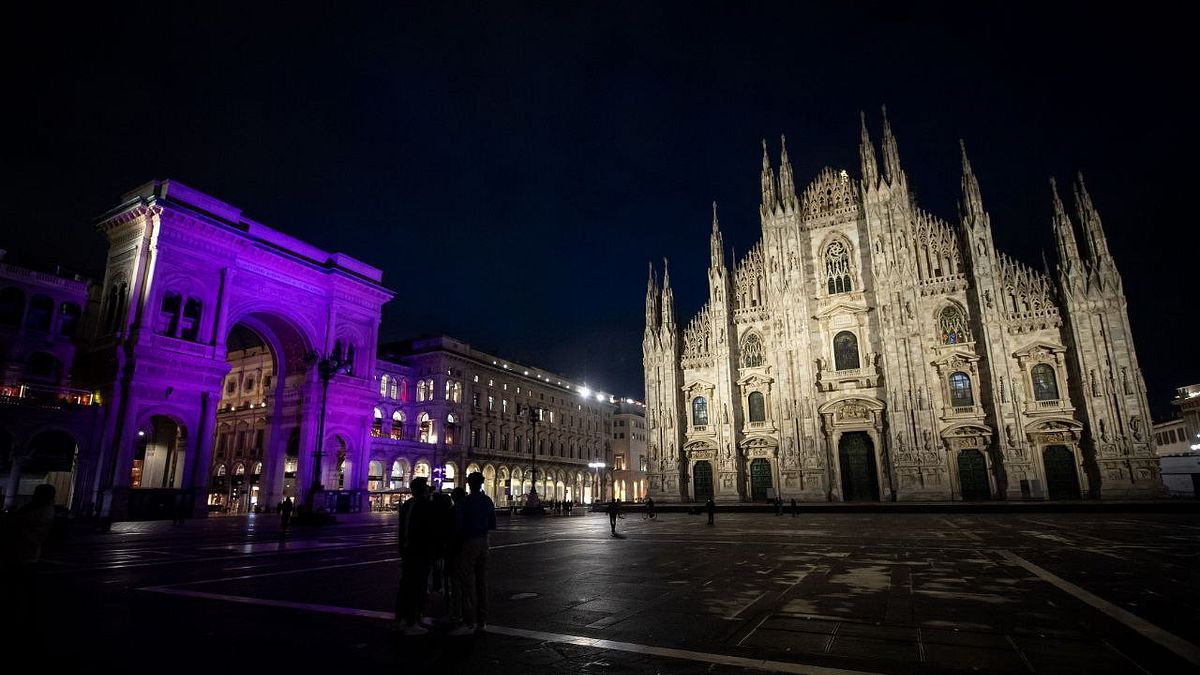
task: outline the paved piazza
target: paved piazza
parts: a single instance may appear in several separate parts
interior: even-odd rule
[[[211,519],[174,527],[167,523],[119,524],[109,533],[79,533],[56,546],[38,583],[43,598],[41,639],[71,648],[50,650],[59,661],[195,672],[264,671],[320,672],[313,667],[388,668],[387,672],[676,672],[917,673],[971,671],[1029,673],[1173,673],[1200,669],[1200,520],[1192,513],[1032,513],[758,514],[719,514],[714,528],[703,517],[671,512],[649,522],[633,512],[619,523],[620,538],[610,537],[605,515],[502,519],[492,541],[490,634],[474,638],[451,638],[438,631],[422,637],[399,637],[388,629],[398,574],[393,515],[361,515],[321,529],[296,529],[284,540],[273,517]]]

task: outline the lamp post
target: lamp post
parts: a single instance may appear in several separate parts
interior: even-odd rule
[[[595,469],[596,482],[596,488],[592,496],[592,503],[594,504],[597,500],[599,494],[602,498],[601,489],[601,485],[599,471],[607,465],[602,461],[593,461],[588,464],[589,468]]]
[[[536,488],[536,455],[538,450],[537,439],[537,424],[543,413],[542,407],[526,407],[532,427],[531,458],[531,488],[526,500],[526,504],[521,513],[527,515],[544,515],[544,510],[539,501]]]
[[[315,449],[313,453],[314,458],[313,475],[312,483],[309,490],[309,505],[314,511],[317,507],[317,494],[323,491],[321,472],[321,464],[323,453],[324,436],[326,412],[329,383],[336,375],[349,373],[351,368],[351,360],[342,354],[340,341],[332,354],[323,357],[314,351],[307,355],[305,361],[311,366],[316,366],[317,373],[322,383],[322,396],[318,427],[318,435]]]

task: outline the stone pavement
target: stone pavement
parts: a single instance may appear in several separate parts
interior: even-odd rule
[[[150,659],[197,672],[218,667],[408,667],[408,672],[480,669],[489,672],[713,672],[738,671],[927,673],[934,672],[1090,673],[1183,672],[1200,668],[1200,583],[1192,572],[1200,547],[1200,522],[1191,514],[900,514],[720,514],[711,529],[700,516],[664,514],[654,522],[631,512],[612,538],[604,515],[502,519],[491,552],[491,633],[480,638],[398,637],[388,630],[397,574],[393,515],[364,515],[324,528],[280,534],[274,517],[212,519],[175,527],[165,523],[119,524],[110,533],[75,536],[55,549],[37,582],[54,601],[43,606],[42,635],[68,635],[76,650],[59,658],[120,665]]]

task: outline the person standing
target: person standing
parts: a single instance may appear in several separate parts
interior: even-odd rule
[[[797,500],[793,497],[791,500],[791,514],[793,518],[798,517],[798,509]]]
[[[288,531],[294,507],[291,497],[286,497],[279,505],[277,509],[280,517],[281,529],[284,532]]]
[[[411,498],[402,505],[399,516],[399,547],[401,558],[401,577],[396,600],[396,624],[402,627],[404,635],[421,635],[429,632],[419,624],[420,615],[425,603],[427,585],[432,562],[432,550],[435,544],[435,516],[432,503],[428,500],[428,487],[426,477],[416,477],[410,483]]]
[[[776,515],[781,517],[782,513],[782,500],[780,497],[776,497],[775,501]]]
[[[471,492],[463,501],[461,509],[456,506],[456,528],[460,541],[456,567],[461,597],[463,624],[448,633],[454,636],[466,635],[473,631],[477,633],[484,631],[486,626],[488,585],[487,580],[488,537],[490,531],[496,529],[495,504],[482,490],[484,478],[480,472],[473,472],[466,478]]]
[[[614,499],[615,500],[610,501],[607,511],[609,516],[612,536],[616,537],[616,526],[617,520],[620,515],[619,505],[618,501]]]
[[[716,510],[715,503],[711,497],[706,501],[706,509],[708,516],[708,520],[707,524],[710,526],[714,525],[715,514]]]

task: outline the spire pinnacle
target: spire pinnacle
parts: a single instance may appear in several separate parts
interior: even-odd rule
[[[794,209],[796,205],[796,196],[794,180],[786,146],[786,136],[781,133],[781,161],[779,173],[780,201],[783,206]]]
[[[877,187],[879,174],[873,144],[870,138],[866,123],[864,111],[860,111],[860,153],[861,175],[866,185],[871,188]]]
[[[774,172],[770,164],[766,140],[764,138],[762,142],[763,148],[763,161],[761,179],[761,209],[764,215],[773,212],[777,204],[776,180]]]
[[[1050,181],[1054,213],[1052,222],[1055,234],[1058,259],[1060,271],[1068,274],[1079,265],[1079,253],[1075,237],[1073,224],[1066,212],[1058,192],[1056,179],[1051,176]]]
[[[982,219],[984,211],[979,183],[974,173],[965,148],[965,142],[959,138],[963,174],[962,179],[963,201],[961,208],[962,220],[967,223],[975,223]]]
[[[719,234],[719,224],[717,202],[714,200],[712,203],[712,230],[713,234]]]
[[[719,223],[717,207],[717,202],[713,201],[713,208],[712,232],[710,236],[710,269],[723,272],[725,266],[723,240],[719,227]]]
[[[883,135],[882,146],[885,176],[889,183],[894,183],[902,179],[903,173],[901,169],[897,143],[892,131],[887,115],[886,106],[882,106],[883,124]]]

